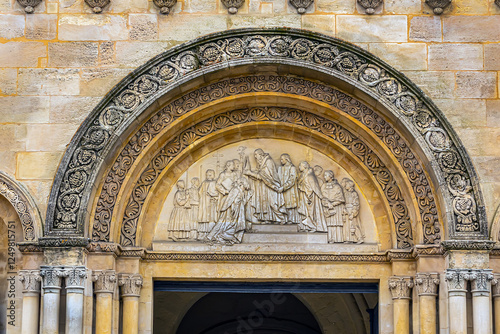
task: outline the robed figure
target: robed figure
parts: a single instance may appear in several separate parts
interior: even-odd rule
[[[260,222],[267,223],[280,223],[285,222],[286,216],[284,207],[284,203],[280,181],[275,163],[271,157],[261,149],[257,149],[254,153],[255,158],[257,162],[257,171],[246,170],[244,174],[255,180],[254,185],[254,192],[251,205],[252,203],[255,218]]]
[[[245,206],[247,199],[247,192],[249,188],[248,182],[244,178],[240,178],[235,184],[223,201],[220,207],[218,221],[207,237],[207,241],[211,243],[218,243],[232,245],[237,243],[241,243],[245,229]]]
[[[217,219],[217,214],[219,193],[216,188],[215,171],[209,168],[206,172],[206,179],[202,183],[199,189],[199,200],[198,223],[198,240],[204,240],[209,232],[214,226]]]
[[[235,169],[234,160],[230,160],[226,162],[224,171],[220,174],[216,182],[216,190],[220,193],[219,200],[219,209],[222,204],[225,198],[233,187],[234,183],[236,180],[236,174],[234,170]]]
[[[287,215],[286,219],[286,223],[294,223],[298,224],[301,220],[298,212],[299,200],[299,195],[297,187],[297,168],[293,164],[289,155],[285,153],[281,155],[280,159],[281,165],[278,170],[280,180],[283,190],[283,197],[286,211]]]
[[[299,170],[301,173],[297,182],[300,198],[299,214],[301,215],[301,221],[299,224],[299,231],[316,232],[326,232],[327,228],[322,205],[321,203],[323,196],[315,174],[313,170],[305,160],[299,164]]]
[[[359,196],[355,190],[354,183],[352,180],[346,178],[342,180],[342,184],[345,190],[345,213],[344,217],[345,222],[344,233],[345,242],[363,243],[365,237],[360,223],[359,217],[360,205]]]
[[[168,228],[168,238],[174,241],[184,241],[190,238],[191,231],[190,220],[191,220],[190,211],[189,197],[188,193],[185,189],[185,183],[183,180],[179,180],[176,185],[177,185],[177,190],[174,196],[174,206],[170,218]]]
[[[334,177],[333,171],[327,170],[324,174],[325,183],[322,185],[321,189],[323,196],[322,204],[323,204],[326,222],[328,230],[328,243],[339,243],[344,242],[344,231],[343,229],[344,225],[345,199],[343,190],[341,186]]]

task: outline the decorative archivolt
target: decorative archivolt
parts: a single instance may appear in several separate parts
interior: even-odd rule
[[[452,237],[487,237],[487,228],[482,197],[477,185],[477,177],[469,159],[455,134],[440,111],[413,85],[403,76],[379,60],[362,50],[336,39],[309,32],[287,29],[275,29],[265,30],[247,29],[216,34],[170,50],[152,60],[121,83],[108,95],[87,119],[74,138],[61,163],[52,191],[47,214],[47,235],[82,235],[91,188],[109,149],[138,114],[158,98],[174,87],[188,74],[192,77],[203,76],[206,71],[219,68],[222,63],[251,58],[271,63],[278,61],[293,61],[294,66],[309,66],[346,81],[382,101],[396,117],[401,117],[408,129],[417,139],[439,178],[447,185],[441,189],[447,205],[453,212],[448,223]]]
[[[18,215],[22,226],[25,241],[34,241],[37,239],[38,229],[41,225],[41,217],[36,205],[28,192],[12,178],[6,174],[0,171],[0,194],[8,200],[14,208]]]

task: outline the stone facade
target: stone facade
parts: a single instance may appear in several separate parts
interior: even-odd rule
[[[0,0],[0,300],[0,333],[55,333],[64,328],[65,332],[92,333],[93,324],[105,333],[152,333],[154,279],[261,281],[378,281],[379,333],[410,333],[435,333],[437,322],[441,333],[487,333],[500,330],[499,256],[500,206],[500,6],[495,0],[460,0],[444,1],[400,0],[229,1],[207,0],[152,1],[142,0],[44,0],[38,4],[15,0]],[[263,138],[279,168],[279,154],[308,147],[300,156],[291,154],[295,167],[303,160],[316,161],[339,177],[351,179],[360,198],[360,225],[365,230],[355,238],[296,233],[295,225],[259,229],[229,243],[172,242],[169,232],[185,230],[173,227],[175,183],[196,176],[205,181],[205,170],[221,166],[230,158],[227,147]],[[325,309],[342,307],[327,295],[305,295],[300,299],[315,308],[325,332],[334,332],[333,324],[341,315],[328,316]],[[344,222],[355,219],[336,202],[330,212]],[[247,177],[257,169],[253,145]],[[353,296],[347,296],[344,305],[366,305]],[[224,192],[214,193],[221,206]],[[241,194],[256,190],[252,182]],[[120,302],[123,312],[137,316],[120,317]],[[324,183],[324,174],[311,176]],[[318,216],[302,215],[317,222]],[[9,319],[11,302],[15,310]],[[257,30],[224,31],[241,28]]]

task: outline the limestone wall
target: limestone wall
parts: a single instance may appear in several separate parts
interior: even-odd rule
[[[212,32],[244,27],[279,26],[309,29],[347,40],[368,50],[403,72],[423,89],[445,113],[469,152],[480,176],[490,223],[499,203],[500,191],[500,101],[499,96],[500,62],[500,8],[491,0],[454,0],[441,16],[435,16],[423,0],[386,0],[383,7],[370,17],[352,0],[316,0],[305,15],[299,15],[287,0],[247,1],[237,14],[229,15],[219,0],[179,0],[170,15],[161,15],[151,0],[114,0],[97,15],[81,0],[46,0],[36,8],[34,14],[27,15],[15,0],[0,0],[0,169],[14,176],[29,188],[44,215],[52,180],[63,152],[80,123],[105,94],[124,76],[153,56],[175,45]]]

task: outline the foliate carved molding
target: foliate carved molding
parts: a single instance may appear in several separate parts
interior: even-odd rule
[[[236,14],[239,8],[244,4],[245,0],[221,0],[222,4],[228,9],[228,13],[231,14]]]
[[[419,296],[437,296],[438,292],[438,286],[440,282],[438,273],[417,273],[415,277],[415,285]]]
[[[491,251],[495,245],[495,241],[485,240],[446,240],[441,243],[444,250],[448,251],[449,250],[478,250]]]
[[[489,295],[490,289],[490,284],[494,277],[492,273],[492,270],[488,269],[472,269],[469,278],[471,282],[471,290],[473,294],[484,293],[488,293]]]
[[[291,60],[323,67],[325,72],[334,72],[340,77],[356,81],[356,85],[372,92],[375,98],[383,99],[391,111],[406,121],[412,132],[419,133],[425,151],[433,153],[439,177],[447,181],[447,189],[443,189],[444,194],[453,209],[453,218],[450,224],[450,233],[460,235],[476,235],[485,236],[487,227],[482,196],[476,185],[477,176],[470,160],[459,144],[459,140],[449,126],[441,112],[415,87],[408,80],[363,51],[338,40],[309,32],[305,33],[290,29],[276,29],[268,30],[249,29],[213,35],[184,46],[172,49],[145,66],[141,72],[130,76],[127,82],[113,91],[85,122],[88,126],[81,128],[73,140],[62,162],[54,183],[47,214],[47,234],[54,234],[58,231],[69,234],[83,234],[83,223],[88,204],[88,196],[82,195],[89,193],[108,150],[140,110],[167,91],[175,82],[187,74],[200,69],[219,66],[221,61],[230,61],[243,58],[266,58],[274,58],[273,62]]]
[[[22,6],[27,14],[30,14],[34,12],[34,8],[39,5],[42,1],[43,0],[17,0],[20,5]]]
[[[159,8],[160,8],[160,13],[166,15],[170,13],[172,7],[174,7],[177,2],[177,0],[153,0],[154,4]]]
[[[282,122],[305,127],[311,131],[316,131],[336,141],[354,154],[371,172],[383,191],[390,205],[395,222],[398,248],[410,248],[413,244],[413,237],[408,208],[398,184],[388,168],[371,148],[354,134],[334,121],[312,113],[296,109],[276,107],[258,107],[230,111],[213,116],[198,123],[176,135],[155,155],[144,169],[133,189],[125,211],[121,229],[121,236],[120,243],[124,246],[131,246],[135,245],[137,226],[148,193],[166,166],[184,150],[189,148],[191,144],[200,139],[224,128],[246,123],[255,122],[262,124],[266,122]],[[378,121],[377,117],[371,114],[368,118],[374,122]],[[238,88],[233,86],[232,91]]]
[[[33,253],[42,252],[43,250],[41,246],[40,247],[38,243],[30,242],[18,242],[17,245],[21,253]]]
[[[66,287],[69,293],[83,293],[85,282],[86,277],[87,279],[87,271],[85,267],[81,266],[77,266],[73,267],[64,267],[62,275],[65,277],[65,281]]]
[[[491,282],[492,288],[492,295],[495,299],[496,298],[500,297],[500,274],[496,273],[494,275],[493,273],[493,278]]]
[[[20,270],[19,273],[19,279],[21,283],[22,281],[23,287],[23,293],[38,293],[40,292],[41,284],[42,277],[40,275],[40,271],[38,270]]]
[[[412,277],[395,276],[389,277],[389,288],[392,295],[392,299],[411,299],[411,289],[414,285]]]
[[[119,244],[110,242],[91,242],[87,245],[87,249],[89,252],[98,253],[114,253],[118,256],[121,252],[121,248]]]
[[[307,8],[313,4],[314,0],[290,0],[290,3],[296,8],[298,13],[300,14],[304,14],[306,12]]]
[[[97,293],[113,293],[116,287],[117,280],[117,276],[114,270],[95,270],[92,275],[92,279],[95,283],[95,287],[94,291]]]
[[[42,247],[87,247],[90,241],[90,238],[75,237],[71,237],[67,238],[63,237],[44,237],[39,239],[39,245]]]
[[[434,14],[439,15],[441,15],[443,12],[444,8],[451,4],[452,0],[425,0],[425,3],[430,7],[433,9]]]
[[[406,260],[413,260],[414,258],[411,250],[404,250],[392,249],[387,252],[387,257],[391,262],[395,261]]]
[[[41,219],[38,211],[33,201],[30,197],[28,192],[21,187],[13,178],[2,172],[0,172],[0,195],[6,198],[14,208],[18,215],[22,226],[25,241],[32,241],[36,240],[35,223],[41,224]]]
[[[212,99],[252,92],[265,91],[272,87],[274,91],[304,96],[316,99],[326,103],[347,113],[361,122],[375,133],[396,157],[412,185],[418,204],[423,225],[424,241],[427,245],[439,241],[441,236],[436,206],[430,185],[421,165],[403,138],[385,121],[373,111],[351,97],[331,87],[312,82],[307,80],[290,77],[272,76],[250,76],[227,80],[201,88],[190,93],[188,97],[179,98],[163,108],[135,133],[113,164],[105,179],[105,183],[102,187],[94,216],[92,237],[94,241],[109,241],[109,228],[117,198],[125,177],[139,155],[155,136],[179,117],[205,103],[209,103]],[[378,175],[377,179],[387,179],[386,172]],[[212,129],[217,130],[220,126],[211,125]],[[125,245],[134,245],[133,242],[126,242]],[[132,229],[130,235],[134,235],[136,230]],[[177,150],[171,154],[181,153]],[[316,131],[316,127],[312,127],[312,131]]]
[[[41,266],[40,274],[43,278],[43,282],[42,286],[46,292],[56,292],[53,290],[60,290],[63,276],[64,278],[64,270],[62,267],[46,266]]]
[[[366,13],[367,14],[371,15],[375,13],[375,9],[381,5],[383,4],[383,0],[357,0],[358,4],[365,9]]]
[[[120,274],[119,277],[118,284],[122,289],[122,297],[126,297],[130,296],[139,297],[141,288],[142,288],[143,282],[142,276],[139,274]]]
[[[414,258],[418,259],[421,256],[435,256],[444,255],[445,251],[444,250],[440,244],[437,244],[433,245],[416,245],[413,250],[412,254]]]
[[[85,0],[85,3],[90,7],[91,7],[94,13],[101,13],[104,7],[108,5],[110,2],[110,0]]]
[[[446,269],[445,277],[448,287],[448,292],[456,292],[465,293],[467,286],[467,281],[471,279],[470,270],[462,269]]]

